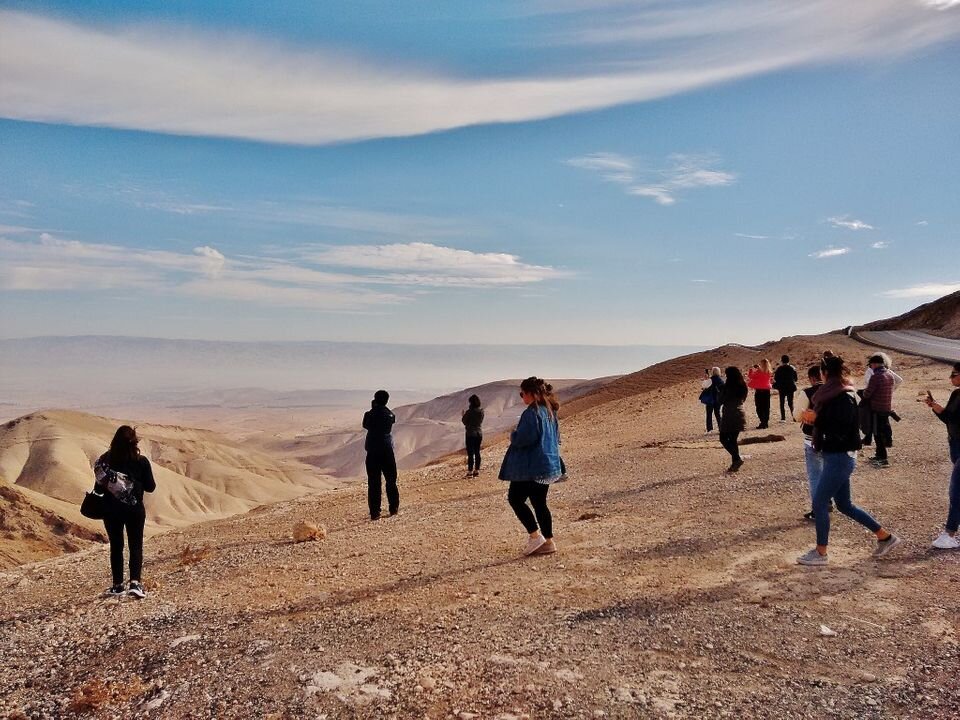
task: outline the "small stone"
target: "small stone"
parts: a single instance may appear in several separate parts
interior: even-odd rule
[[[325,526],[302,520],[294,526],[293,535],[293,542],[298,543],[314,540],[321,540],[325,539],[327,532]]]

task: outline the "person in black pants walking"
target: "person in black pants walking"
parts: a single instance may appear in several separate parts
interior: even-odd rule
[[[790,362],[789,355],[782,355],[781,363],[774,372],[773,386],[778,392],[781,423],[786,422],[785,404],[789,406],[791,418],[794,421],[794,395],[797,391],[798,375],[796,368]]]
[[[399,508],[399,493],[397,483],[397,469],[393,446],[392,429],[396,419],[394,414],[386,407],[390,396],[386,390],[378,390],[374,396],[371,409],[364,414],[362,425],[367,431],[365,443],[368,486],[368,503],[371,520],[379,520],[381,516],[381,501],[382,495],[381,474],[385,480],[389,514],[396,515]]]
[[[725,369],[726,381],[719,391],[720,402],[722,409],[721,419],[718,427],[720,443],[730,453],[732,462],[727,472],[737,472],[743,464],[739,451],[737,442],[739,434],[746,428],[746,418],[743,409],[743,405],[748,395],[748,387],[739,368],[731,366]]]
[[[110,449],[99,458],[94,465],[95,490],[105,495],[104,527],[109,538],[112,586],[106,593],[117,596],[127,593],[142,600],[145,596],[141,575],[143,560],[143,539],[146,515],[143,500],[144,492],[151,493],[157,488],[148,459],[141,455],[138,446],[139,440],[133,427],[125,425],[118,428],[111,442]],[[129,564],[130,582],[128,591],[124,586],[124,530],[129,544]]]
[[[484,418],[484,414],[479,397],[475,393],[468,398],[469,408],[462,414],[462,422],[465,427],[465,440],[468,462],[468,468],[467,477],[478,477],[480,469],[481,461],[480,451],[482,443],[482,425]]]

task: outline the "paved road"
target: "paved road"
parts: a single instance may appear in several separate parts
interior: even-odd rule
[[[867,343],[881,347],[928,357],[938,360],[949,362],[960,362],[960,340],[939,337],[915,330],[905,331],[854,331],[852,336]]]

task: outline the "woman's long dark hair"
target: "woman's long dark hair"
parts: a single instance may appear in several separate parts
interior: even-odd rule
[[[110,444],[109,457],[109,463],[112,468],[119,469],[128,464],[140,455],[138,444],[138,438],[135,430],[131,426],[123,425],[118,428]]]
[[[469,407],[472,408],[481,408],[481,403],[480,398],[476,394],[472,394],[468,399]]]
[[[746,397],[748,394],[748,389],[742,373],[739,367],[731,366],[726,368],[724,372],[726,377],[725,388],[729,397]]]

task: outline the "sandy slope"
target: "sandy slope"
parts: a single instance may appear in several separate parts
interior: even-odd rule
[[[859,466],[854,477],[855,498],[909,541],[887,561],[870,560],[871,537],[846,519],[835,520],[829,569],[803,569],[792,561],[813,542],[813,530],[800,516],[808,505],[798,427],[781,425],[785,441],[753,446],[740,474],[725,475],[727,459],[713,437],[704,438],[696,380],[669,366],[651,368],[632,382],[661,384],[587,407],[563,420],[564,452],[573,479],[551,490],[559,554],[520,559],[523,534],[504,501],[505,487],[492,477],[503,446],[487,448],[488,469],[478,480],[462,481],[459,460],[402,475],[402,514],[375,524],[367,523],[361,487],[307,497],[155,537],[148,545],[146,570],[156,589],[147,601],[98,599],[108,577],[105,548],[0,573],[0,714],[57,717],[76,709],[101,718],[136,712],[142,717],[293,718],[867,718],[955,718],[960,712],[960,556],[928,549],[946,510],[947,461],[943,426],[914,398],[927,386],[946,397],[945,366],[912,358],[894,358],[907,383],[897,393],[900,422],[888,471]],[[777,356],[784,346],[812,356],[826,342],[857,357],[869,352],[845,339],[788,340],[765,350]],[[290,544],[292,523],[304,517],[325,523],[331,532],[323,543]],[[821,623],[838,634],[821,636]]]
[[[308,492],[331,487],[336,483],[295,462],[282,463],[263,453],[232,442],[212,432],[174,426],[140,424],[141,450],[151,460],[158,487],[148,503],[148,528],[152,531],[191,524],[198,521],[240,513],[261,504],[298,497]],[[38,506],[53,510],[71,521],[94,529],[101,525],[79,516],[79,505],[84,493],[93,486],[91,464],[108,446],[114,431],[121,422],[75,411],[39,411],[0,427],[0,474]]]

